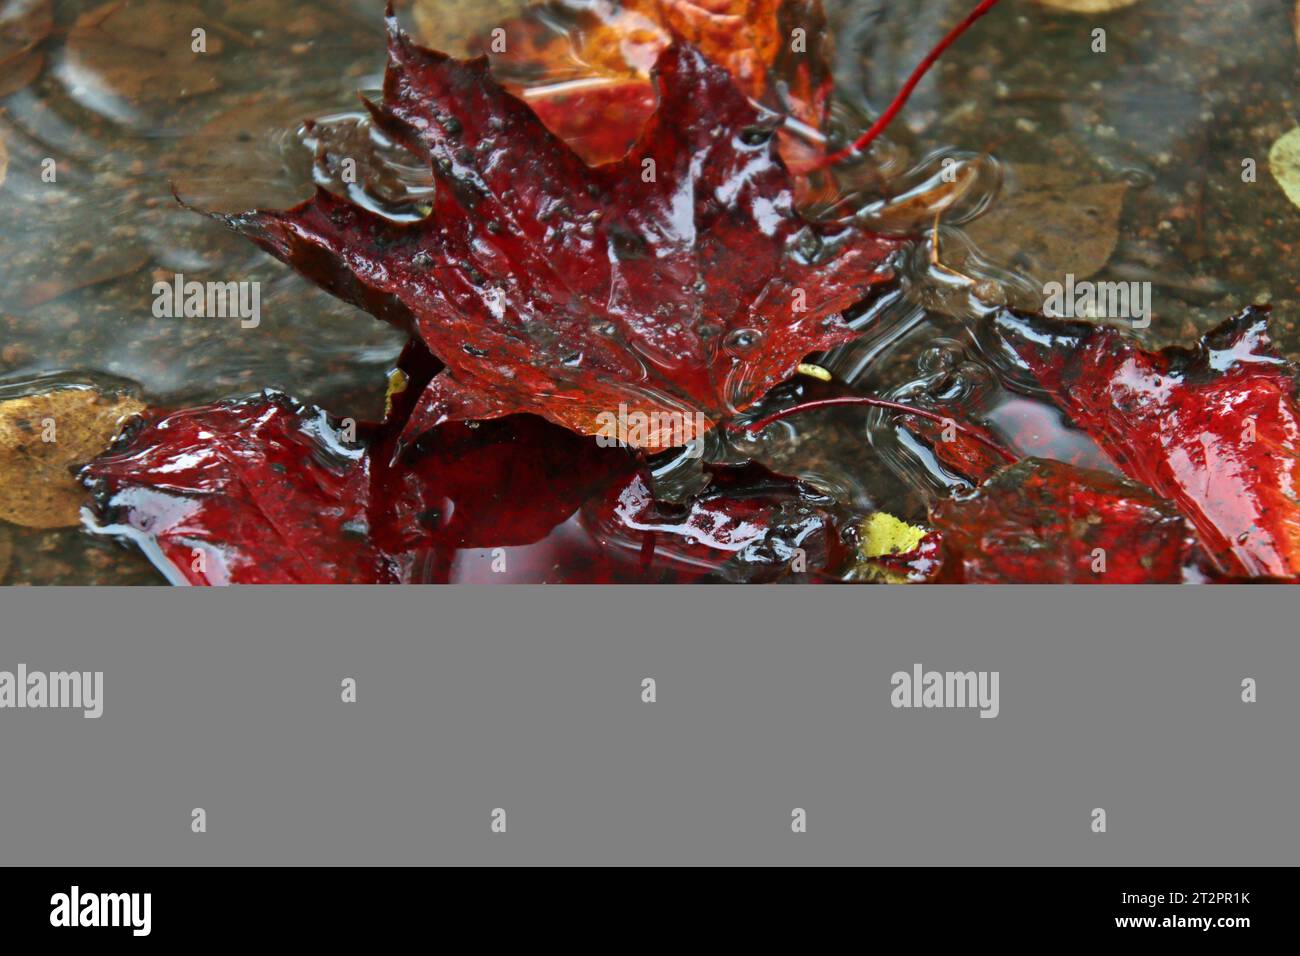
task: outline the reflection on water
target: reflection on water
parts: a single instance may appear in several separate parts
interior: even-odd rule
[[[11,386],[62,369],[132,381],[158,406],[209,401],[274,386],[343,414],[374,418],[382,408],[384,375],[400,344],[399,334],[312,287],[220,226],[177,206],[171,191],[204,210],[288,206],[319,184],[397,218],[416,218],[427,209],[432,180],[414,159],[373,131],[356,101],[358,89],[376,95],[383,66],[382,0],[62,0],[0,0],[0,323],[0,382]],[[840,215],[860,208],[878,228],[927,232],[934,212],[942,213],[939,270],[921,242],[904,287],[858,318],[869,334],[825,361],[834,373],[858,389],[899,396],[939,390],[998,434],[1027,436],[1066,457],[1097,465],[1096,452],[1054,413],[1004,387],[978,356],[966,330],[974,278],[979,298],[1026,302],[1055,267],[1154,284],[1153,341],[1187,340],[1248,300],[1274,301],[1282,348],[1296,355],[1294,257],[1300,220],[1264,170],[1268,146],[1295,124],[1296,54],[1287,4],[1270,0],[1142,0],[1102,21],[1053,13],[1029,3],[1005,3],[949,52],[872,155],[844,172],[843,191],[816,207]],[[917,516],[942,484],[885,417],[835,409],[782,423],[728,455],[758,451],[771,466],[797,472],[856,512],[885,503],[896,513]],[[886,102],[921,56],[968,7],[968,0],[830,0],[838,90],[831,124],[840,137],[854,134]],[[32,531],[6,526],[0,532],[10,582],[147,582],[158,578],[139,558],[72,531]],[[151,288],[179,273],[198,281],[260,281],[262,323],[245,330],[236,319],[157,318]],[[426,43],[455,51],[525,6],[517,0],[410,0],[398,12]],[[1083,189],[1104,190],[1123,184],[1114,223],[1076,223],[1068,217]],[[955,199],[935,179],[945,156],[975,171]],[[972,244],[961,226],[1001,210],[1004,218]],[[1242,160],[1259,162],[1258,182],[1242,182]],[[1092,29],[1107,29],[1107,52],[1092,52]],[[544,87],[556,76],[513,78]],[[1034,228],[1054,222],[1055,239]],[[768,403],[793,400],[789,388]]]

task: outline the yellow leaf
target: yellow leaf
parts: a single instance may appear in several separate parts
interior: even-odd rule
[[[868,517],[861,525],[859,552],[862,558],[867,559],[893,554],[902,554],[915,550],[924,538],[927,532],[924,528],[909,524],[885,512],[878,512]]]
[[[800,363],[797,367],[797,373],[811,377],[823,381],[831,382],[833,377],[829,371],[819,365],[808,363]]]
[[[1104,13],[1134,5],[1139,0],[1034,0],[1040,5],[1067,12],[1085,14]]]
[[[392,411],[393,398],[407,390],[409,378],[405,372],[399,368],[395,368],[389,371],[385,402],[384,419],[387,420]]]
[[[1270,172],[1293,205],[1300,207],[1300,126],[1285,134],[1276,141],[1271,148],[1268,157]]]
[[[878,560],[888,556],[912,552],[918,548],[929,532],[925,528],[907,523],[885,512],[876,512],[863,521],[859,528],[858,560],[844,580],[890,584],[907,584],[922,580],[920,575],[915,576],[897,566]]]

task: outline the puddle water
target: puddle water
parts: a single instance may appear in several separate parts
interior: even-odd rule
[[[239,237],[176,203],[171,190],[199,209],[288,207],[318,184],[400,220],[426,212],[433,181],[416,160],[372,130],[355,94],[377,95],[383,64],[382,0],[0,1],[0,384],[8,395],[51,374],[130,381],[152,406],[172,407],[240,396],[271,385],[341,415],[374,419],[382,412],[385,376],[402,343],[398,333],[308,284]],[[942,404],[1019,450],[1109,469],[1092,442],[988,361],[972,334],[972,277],[981,295],[1037,307],[1044,284],[1060,276],[1151,283],[1150,342],[1188,341],[1249,301],[1272,301],[1281,350],[1300,355],[1294,251],[1300,243],[1300,217],[1266,172],[1268,146],[1296,124],[1297,57],[1289,4],[1270,0],[1144,0],[1102,19],[1053,13],[1027,1],[1004,3],[957,44],[924,82],[871,157],[845,169],[839,192],[815,196],[815,212],[861,211],[880,227],[922,232],[901,286],[858,310],[864,337],[821,363],[856,392]],[[779,422],[757,437],[714,442],[716,458],[755,456],[777,471],[797,475],[849,517],[882,507],[910,519],[962,483],[888,414],[834,408]],[[832,126],[843,137],[863,129],[926,52],[969,7],[968,0],[830,0],[837,90]],[[4,583],[160,583],[162,578],[139,554],[72,529],[38,530],[0,523]],[[581,560],[597,541],[619,552],[620,575],[646,577],[642,540],[609,541],[582,509],[539,544],[511,551],[512,578],[531,580],[582,580]],[[456,52],[525,6],[515,0],[411,0],[398,14],[428,44]],[[179,274],[191,279],[260,283],[260,320],[172,318],[155,314],[153,285]],[[488,580],[481,554],[443,555],[418,576],[430,580]],[[972,173],[961,199],[950,207],[935,202],[945,159]],[[542,92],[583,82],[578,69],[505,78]],[[795,401],[809,383],[792,383],[768,398],[766,411]],[[938,267],[930,260],[933,213],[941,212]],[[663,487],[692,481],[664,465]],[[553,28],[572,26],[576,17],[557,6]],[[1242,181],[1246,159],[1258,164],[1257,181]],[[656,553],[654,568],[673,567],[673,554]],[[1097,26],[1105,27],[1106,52],[1095,51]],[[356,156],[355,170],[331,157]]]

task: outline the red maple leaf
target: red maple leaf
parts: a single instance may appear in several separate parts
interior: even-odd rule
[[[457,562],[465,552],[518,548],[507,576],[479,574],[485,580],[592,582],[685,581],[714,576],[727,580],[768,580],[804,570],[816,574],[840,559],[832,518],[817,495],[799,483],[757,467],[709,466],[710,483],[698,496],[677,507],[655,501],[632,456],[533,416],[516,415],[475,426],[455,422],[439,426],[395,460],[388,430],[363,426],[358,442],[319,408],[300,405],[281,393],[269,392],[248,399],[146,416],[116,447],[84,468],[80,477],[93,493],[89,530],[134,541],[171,582],[204,585],[248,584],[444,582],[457,575],[474,578],[473,560]]]
[[[1268,308],[1250,307],[1205,335],[1196,347],[1148,351],[1117,329],[1003,311],[990,316],[991,329],[1011,360],[1027,368],[1056,404],[1106,452],[1123,473],[1175,502],[1195,527],[1220,573],[1229,577],[1300,577],[1300,420],[1294,368],[1274,351],[1267,332]]]
[[[172,583],[208,584],[257,583],[383,583],[397,580],[389,562],[371,541],[369,511],[370,464],[363,447],[349,445],[323,410],[300,406],[281,393],[269,392],[249,399],[153,415],[141,421],[116,447],[84,468],[80,478],[91,489],[94,502],[89,530],[133,540]]]
[[[807,222],[794,208],[792,179],[776,153],[771,116],[758,112],[725,72],[689,46],[676,43],[661,54],[656,69],[659,103],[637,143],[621,161],[590,168],[525,105],[492,80],[485,59],[461,61],[415,46],[391,19],[383,105],[370,107],[377,125],[430,162],[439,184],[430,216],[416,223],[397,223],[323,191],[287,212],[249,212],[224,219],[325,289],[417,334],[447,367],[428,384],[406,425],[406,440],[445,421],[483,419],[530,411],[582,434],[602,434],[651,451],[685,443],[746,407],[793,372],[802,358],[855,337],[839,314],[892,274],[891,260],[902,243],[848,225]]]
[[[513,416],[475,429],[453,422],[435,432],[435,440],[399,461],[391,461],[384,431],[365,427],[358,442],[320,408],[300,405],[284,394],[270,391],[247,399],[147,416],[118,447],[86,466],[80,477],[93,493],[91,531],[132,539],[173,583],[209,584],[276,583],[392,583],[427,579],[427,565],[444,566],[457,549],[525,546],[540,540],[590,498],[627,479],[635,467],[626,451],[598,448],[594,442],[532,416]]]
[[[942,541],[943,565],[938,580],[953,583],[1179,583],[1191,553],[1189,528],[1175,506],[1136,483],[1102,472],[1044,459],[1027,458],[992,475],[974,494],[941,502],[930,516]]]
[[[509,89],[526,100],[542,121],[593,165],[622,158],[657,105],[649,74],[659,54],[677,38],[688,41],[712,62],[727,70],[742,93],[764,108],[789,116],[777,135],[781,157],[796,174],[825,155],[822,135],[829,113],[831,52],[825,14],[816,0],[561,0],[529,6],[499,28],[511,39],[504,49],[494,49],[498,29],[474,43],[473,50],[489,54],[495,72]]]

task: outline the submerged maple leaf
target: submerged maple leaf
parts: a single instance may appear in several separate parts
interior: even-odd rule
[[[1054,460],[1027,457],[1012,465],[992,468],[976,489],[938,502],[930,511],[930,528],[909,525],[879,512],[862,525],[858,559],[848,579],[901,583],[948,583],[1089,584],[1180,583],[1195,557],[1191,530],[1174,505],[1138,483],[1104,472]]]
[[[650,74],[660,53],[677,38],[688,41],[710,60],[728,71],[744,95],[774,112],[788,116],[799,137],[780,131],[780,155],[796,174],[824,154],[819,137],[826,122],[832,86],[825,16],[818,0],[563,0],[531,6],[501,28],[511,40],[504,50],[494,51],[490,37],[480,45],[507,87],[525,99],[547,126],[593,164],[618,160],[635,140],[656,105]]]
[[[941,539],[944,562],[938,579],[949,583],[1179,583],[1191,552],[1187,524],[1172,503],[1158,497],[1139,484],[1102,472],[1044,459],[1028,458],[991,476],[973,495],[941,502],[930,515]]]
[[[93,506],[85,513],[90,531],[134,541],[172,583],[204,585],[316,583],[434,583],[477,577],[464,552],[515,549],[508,576],[478,573],[483,580],[605,582],[774,579],[799,570],[818,571],[838,559],[833,519],[809,488],[756,467],[711,466],[712,481],[697,497],[676,508],[654,501],[633,457],[533,416],[514,416],[482,424],[447,423],[394,460],[386,428],[362,427],[359,442],[324,412],[271,391],[248,399],[148,416],[112,450],[84,468],[80,478],[92,491]]]
[[[1095,440],[1125,474],[1175,502],[1194,526],[1221,574],[1232,577],[1300,577],[1300,419],[1294,368],[1274,351],[1267,332],[1268,308],[1250,307],[1205,335],[1196,347],[1149,352],[1117,329],[1000,310],[987,320],[995,341],[1011,361],[1026,368],[1060,408]]]
[[[794,371],[801,358],[855,337],[839,314],[892,274],[892,258],[903,243],[846,225],[806,222],[794,208],[791,178],[776,153],[770,126],[725,72],[688,45],[676,44],[662,52],[656,68],[660,102],[637,143],[620,162],[591,168],[526,106],[491,78],[485,59],[461,61],[414,46],[391,19],[383,106],[370,106],[377,125],[431,162],[438,184],[432,213],[419,223],[397,223],[323,191],[294,209],[223,217],[234,227],[326,289],[417,334],[446,366],[426,387],[405,428],[407,440],[442,422],[533,412],[580,433],[610,435],[612,423],[621,442],[653,450],[683,444],[743,409]]]
[[[91,531],[133,540],[173,584],[288,583],[384,583],[397,578],[371,541],[367,509],[370,469],[363,448],[344,442],[336,426],[321,409],[299,406],[283,394],[270,392],[255,398],[152,416],[81,472],[80,478],[92,492],[94,505],[86,520]]]
[[[519,416],[473,429],[455,422],[441,429],[432,447],[392,463],[380,432],[355,440],[320,408],[300,405],[282,393],[270,391],[247,399],[152,415],[111,451],[84,468],[80,478],[94,493],[89,530],[133,540],[173,583],[207,584],[330,583],[392,583],[426,579],[430,553],[452,555],[459,549],[521,546],[540,540],[605,487],[623,480],[634,470],[629,456],[531,416]]]

